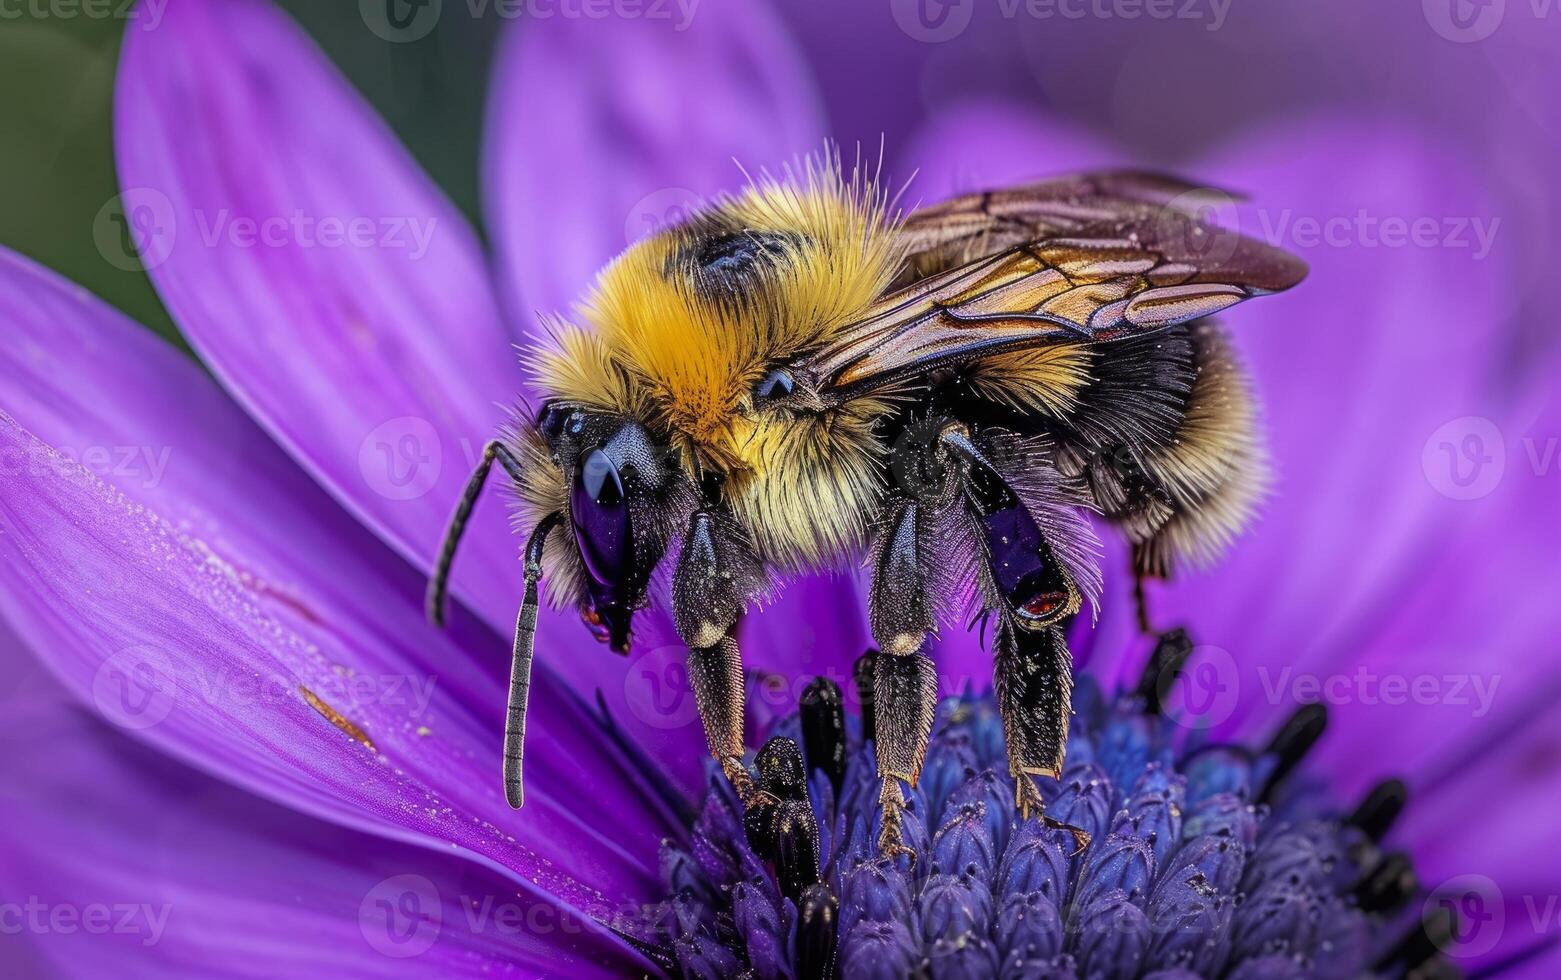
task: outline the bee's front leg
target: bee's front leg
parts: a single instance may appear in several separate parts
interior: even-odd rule
[[[879,544],[869,607],[872,632],[882,652],[874,660],[873,695],[876,718],[876,760],[881,781],[880,802],[882,811],[879,847],[884,855],[911,854],[901,834],[901,815],[905,802],[900,782],[915,786],[919,779],[936,710],[936,679],[934,663],[921,652],[933,625],[918,531],[919,505],[913,500],[892,506],[889,523]]]
[[[745,605],[747,587],[755,575],[752,558],[732,531],[729,520],[711,510],[698,510],[691,518],[673,581],[674,619],[680,636],[689,647],[689,677],[711,754],[716,759],[746,807],[757,802],[757,791],[742,758],[745,751],[743,736],[744,694],[741,654],[733,632]]]

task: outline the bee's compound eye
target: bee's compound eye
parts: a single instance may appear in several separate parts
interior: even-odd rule
[[[632,542],[630,532],[630,516],[624,484],[617,467],[602,449],[594,449],[581,462],[571,491],[570,513],[580,551],[588,572],[599,588],[610,590],[625,583],[632,565]]]
[[[785,398],[791,395],[795,388],[795,380],[790,372],[782,367],[771,370],[759,381],[754,390],[754,397],[757,402],[773,401]]]
[[[553,401],[549,401],[543,405],[536,418],[536,424],[548,445],[554,445],[563,434],[579,435],[584,426],[585,414],[579,409]]]

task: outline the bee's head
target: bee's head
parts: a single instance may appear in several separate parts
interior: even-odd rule
[[[621,654],[628,651],[632,616],[645,602],[650,575],[663,555],[684,480],[667,449],[655,442],[642,424],[625,416],[550,402],[537,414],[536,427],[562,477],[558,491],[573,534],[574,549],[579,558],[577,599],[582,617],[597,637]]]

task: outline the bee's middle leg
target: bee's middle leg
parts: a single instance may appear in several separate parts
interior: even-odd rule
[[[720,532],[719,517],[710,510],[698,510],[691,518],[673,581],[674,618],[679,635],[689,647],[688,662],[690,682],[711,754],[716,759],[746,807],[756,801],[757,794],[752,777],[743,761],[744,677],[741,656],[734,631],[745,604],[741,583],[746,579],[732,567],[736,563],[753,561]]]
[[[905,803],[901,781],[915,787],[920,777],[936,708],[936,679],[934,663],[922,652],[933,625],[918,531],[919,505],[910,499],[892,506],[888,528],[878,550],[869,607],[872,632],[881,652],[874,664],[873,695],[876,714],[876,758],[880,780],[881,829],[878,844],[883,854],[910,854],[901,834],[901,816]]]

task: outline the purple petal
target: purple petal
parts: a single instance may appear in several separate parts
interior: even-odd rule
[[[781,24],[763,2],[704,4],[685,25],[676,17],[532,19],[508,33],[500,52],[491,93],[484,177],[490,226],[516,319],[529,330],[534,311],[563,312],[579,297],[601,266],[633,240],[678,218],[698,201],[742,184],[740,167],[775,167],[797,154],[819,150],[823,135],[809,79]]]
[[[638,960],[618,944],[603,941],[555,903],[516,891],[513,881],[469,861],[315,820],[216,781],[155,752],[66,703],[67,694],[51,682],[29,698],[25,724],[8,726],[0,747],[9,792],[0,799],[0,818],[9,830],[0,851],[0,871],[19,906],[3,961],[9,975],[129,976],[210,975],[298,975],[403,976],[412,971],[445,976],[479,976],[501,969],[607,977],[643,969]],[[6,636],[6,674],[31,667]]]
[[[908,207],[930,204],[951,196],[1087,170],[1123,166],[1124,154],[1099,137],[1017,103],[994,100],[967,103],[945,111],[923,124],[900,161],[896,179],[905,180],[916,174],[904,198]]]
[[[185,335],[224,384],[310,473],[403,554],[422,561],[434,554],[442,527],[485,441],[505,417],[498,404],[514,398],[521,376],[498,314],[476,238],[466,223],[381,122],[295,25],[261,0],[172,3],[157,31],[127,31],[116,90],[116,152],[126,206],[151,277]],[[457,572],[495,624],[512,621],[517,577],[501,507],[480,507]]]
[[[342,512],[189,362],[82,291],[16,257],[0,257],[0,406],[13,414],[0,433],[0,578],[6,582],[0,612],[69,688],[146,740],[212,773],[299,809],[389,836],[456,846],[578,902],[589,891],[639,895],[652,889],[657,840],[675,826],[656,796],[546,665],[563,651],[542,643],[531,701],[527,807],[512,815],[497,792],[507,643],[463,615],[450,635],[425,625],[419,607],[421,578]],[[307,701],[304,686],[346,718],[375,746],[371,752]]]

